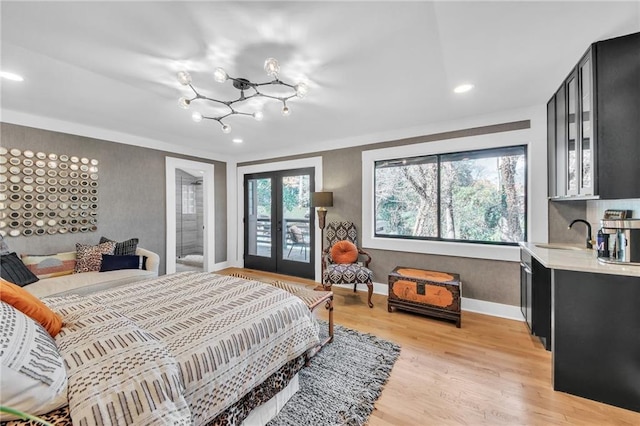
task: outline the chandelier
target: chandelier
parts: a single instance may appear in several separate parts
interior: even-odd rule
[[[274,80],[261,83],[255,83],[243,78],[236,78],[229,76],[223,68],[216,68],[212,74],[216,82],[223,83],[230,79],[233,86],[240,91],[239,98],[231,100],[224,100],[212,98],[203,95],[194,88],[190,74],[186,71],[177,72],[177,78],[180,84],[191,88],[194,94],[191,98],[181,97],[178,102],[181,108],[188,109],[194,101],[202,100],[221,104],[228,107],[228,111],[217,116],[205,116],[199,112],[193,112],[192,118],[196,123],[206,119],[217,121],[221,126],[222,133],[231,133],[231,126],[222,121],[228,117],[234,115],[250,116],[259,121],[263,118],[262,110],[251,113],[237,110],[235,104],[259,97],[272,99],[283,103],[282,114],[286,117],[291,113],[286,101],[294,97],[303,98],[309,90],[308,86],[303,82],[293,85],[279,79],[278,75],[280,68],[277,60],[273,58],[267,58],[264,64],[265,72]],[[281,86],[292,92],[281,96],[270,95],[261,91],[262,86]],[[250,91],[249,95],[244,93]]]

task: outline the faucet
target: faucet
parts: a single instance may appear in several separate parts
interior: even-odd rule
[[[592,231],[590,223],[585,220],[581,219],[577,219],[575,220],[574,220],[569,224],[568,229],[571,229],[573,225],[577,222],[580,222],[585,224],[587,228],[586,248],[588,249],[592,249],[593,245],[592,244]]]

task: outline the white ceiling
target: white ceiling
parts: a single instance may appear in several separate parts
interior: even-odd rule
[[[544,104],[591,42],[640,31],[640,2],[381,2],[377,1],[297,2],[74,2],[70,1],[22,2],[1,1],[1,69],[24,75],[24,83],[1,80],[2,121],[221,159],[248,160],[416,136],[430,124]],[[283,118],[275,102],[265,104],[265,118],[261,123],[245,117],[231,117],[232,134],[223,134],[215,121],[192,122],[190,112],[177,107],[177,98],[190,92],[176,82],[175,73],[186,68],[193,76],[194,86],[212,97],[228,93],[236,95],[228,81],[225,86],[215,82],[211,76],[214,68],[223,66],[231,76],[268,81],[262,67],[267,56],[280,60],[282,80],[294,82],[303,78],[312,88],[306,98],[290,101],[292,115]],[[472,93],[454,95],[453,87],[464,82],[476,84]],[[231,143],[234,137],[245,139],[243,144]]]

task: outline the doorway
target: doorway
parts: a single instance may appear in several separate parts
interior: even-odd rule
[[[310,194],[315,189],[314,168],[296,169],[248,174],[244,175],[244,267],[313,279],[315,278],[315,233],[313,229],[315,214],[310,205]]]
[[[176,272],[194,271],[203,272],[204,248],[204,215],[203,192],[203,178],[200,172],[191,172],[181,169],[176,169],[176,268]]]
[[[170,157],[166,157],[166,258],[166,274],[187,270],[200,270],[206,272],[212,272],[215,268],[214,165],[209,163],[205,163]],[[189,254],[193,255],[184,260],[190,264],[177,262]],[[199,205],[201,213],[197,213]],[[180,231],[185,231],[183,236]]]

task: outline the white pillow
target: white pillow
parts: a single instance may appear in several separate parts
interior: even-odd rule
[[[44,328],[27,316],[4,302],[0,302],[0,323],[2,327],[0,334],[0,393],[3,406],[7,406],[32,415],[41,415],[67,405],[67,376],[65,366],[53,339]],[[0,421],[17,419],[17,417],[4,413],[0,413]]]

